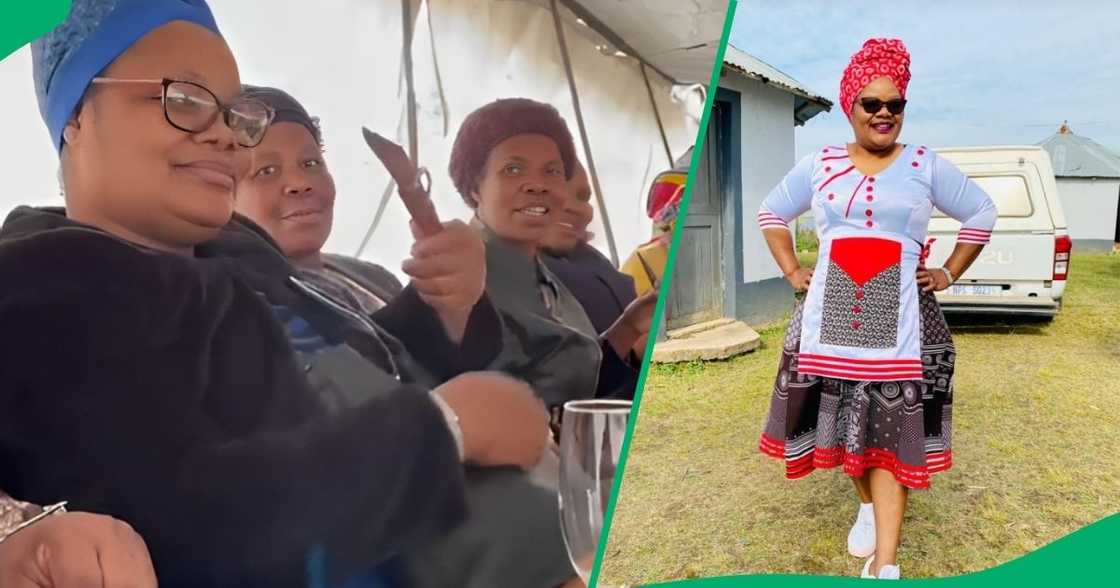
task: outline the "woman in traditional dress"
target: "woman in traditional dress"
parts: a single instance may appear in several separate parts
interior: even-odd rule
[[[803,158],[765,199],[758,214],[759,225],[778,265],[799,296],[786,337],[768,417],[759,447],[765,454],[786,461],[786,476],[795,480],[816,469],[842,466],[854,483],[862,503],[847,541],[850,554],[867,558],[862,576],[888,579],[901,577],[896,555],[909,490],[929,488],[931,475],[950,468],[954,346],[934,291],[944,290],[966,271],[988,241],[998,214],[990,198],[958,169],[925,146],[897,142],[904,118],[910,59],[904,44],[898,39],[871,39],[853,56],[842,78],[839,104],[851,123],[855,141],[842,146],[826,146]],[[925,269],[927,227],[934,207],[963,223],[953,251],[942,268]],[[821,247],[815,269],[799,267],[787,223],[812,208]]]

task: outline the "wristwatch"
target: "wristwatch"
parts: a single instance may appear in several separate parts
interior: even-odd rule
[[[455,442],[460,460],[465,459],[464,439],[458,416],[446,401],[438,394],[433,391],[429,391],[430,397],[440,410],[444,418],[448,428]]]
[[[946,267],[942,266],[940,269],[946,276],[948,279],[949,285],[951,285],[955,282],[955,278],[950,270]]]

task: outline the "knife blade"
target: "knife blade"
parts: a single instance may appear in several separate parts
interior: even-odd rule
[[[426,169],[416,167],[401,146],[363,126],[362,130],[365,141],[393,178],[398,187],[398,192],[410,216],[424,236],[430,236],[442,231],[442,225],[429,193],[430,185],[430,177]],[[427,177],[427,186],[421,181]]]

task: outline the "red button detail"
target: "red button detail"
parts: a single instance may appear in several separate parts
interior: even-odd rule
[[[829,150],[828,148],[825,148],[821,151],[828,154]]]
[[[824,171],[826,172],[830,172],[832,168],[830,167],[825,167]]]
[[[915,161],[916,162],[912,162],[912,166],[914,167],[918,167],[919,165],[919,163]]]
[[[863,299],[865,295],[863,290],[861,289],[857,289],[855,293],[855,297],[858,301]]]
[[[869,186],[871,185],[867,186],[866,191],[871,192],[873,191],[873,186]]]
[[[871,209],[867,209],[865,212],[865,215],[869,217],[870,217],[874,214],[873,213]]]
[[[851,324],[852,328],[854,329],[858,329],[860,328],[861,324],[858,320],[853,320]]]
[[[862,308],[860,306],[856,305],[857,306],[853,306],[852,310],[854,314],[855,313],[858,314],[862,312]]]
[[[873,222],[869,220],[866,222],[866,226],[869,228],[873,227]]]
[[[918,155],[924,155],[925,151],[921,149],[920,149],[917,151]]]
[[[832,200],[835,198],[835,194],[830,193],[828,196],[828,200]]]
[[[870,195],[867,195],[866,199],[868,202],[872,202],[874,200],[874,196],[869,194]]]
[[[874,183],[876,180],[876,178],[874,177],[869,177],[868,180],[869,182]]]

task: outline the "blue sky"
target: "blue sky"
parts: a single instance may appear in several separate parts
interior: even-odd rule
[[[835,102],[840,76],[851,55],[870,37],[900,37],[909,48],[912,60],[907,112],[902,141],[933,145],[1034,144],[1048,137],[1068,118],[1071,129],[1120,153],[1120,2],[1106,0],[1052,1],[1038,0],[930,1],[740,0],[730,37],[731,44],[784,71],[815,92]],[[847,141],[852,133],[844,116],[835,106],[831,112],[820,114],[795,133],[799,156],[825,143]]]

